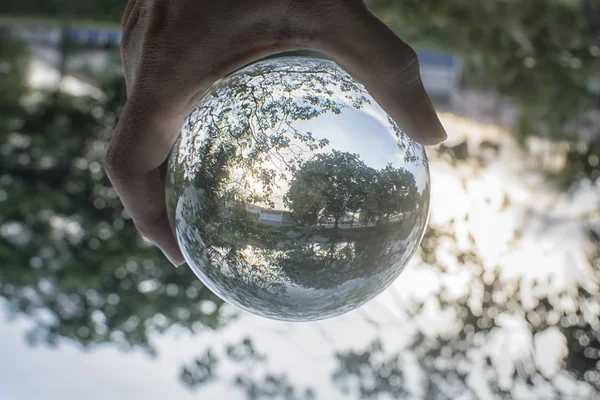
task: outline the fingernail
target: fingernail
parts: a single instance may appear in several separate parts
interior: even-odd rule
[[[428,146],[432,146],[440,143],[444,141],[448,136],[442,124],[438,118],[436,117],[429,120],[415,121],[416,124],[419,128],[419,136],[421,139],[421,143]]]
[[[163,250],[163,253],[165,257],[168,261],[176,267],[178,267],[184,263],[185,262],[177,262],[172,258],[165,252]]]
[[[447,134],[444,132],[443,134],[439,134],[437,133],[434,135],[429,136],[425,136],[421,138],[421,143],[428,146],[431,146],[439,144],[447,139]]]
[[[436,145],[446,140],[447,134],[430,100],[429,99],[416,107],[421,109],[418,109],[413,113],[413,121],[418,129],[418,134],[421,139],[422,144],[427,145]],[[414,116],[428,116],[426,117],[416,118]]]

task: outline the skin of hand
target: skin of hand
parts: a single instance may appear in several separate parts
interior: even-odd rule
[[[164,188],[167,158],[185,118],[214,82],[239,68],[268,55],[285,51],[308,49],[322,52],[364,85],[372,96],[409,136],[424,145],[433,145],[445,140],[446,134],[420,79],[418,58],[414,50],[371,14],[361,0],[129,0],[122,18],[122,36],[121,51],[127,90],[127,99],[105,159],[106,172],[123,204],[141,234],[158,246],[175,266],[185,261],[169,223],[166,210]]]

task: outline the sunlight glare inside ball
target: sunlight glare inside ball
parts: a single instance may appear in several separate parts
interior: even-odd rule
[[[419,246],[428,220],[430,188],[428,163],[423,147],[410,139],[378,105],[365,89],[336,64],[323,58],[281,57],[256,62],[217,82],[186,119],[169,159],[166,189],[166,198],[169,218],[187,263],[205,285],[224,300],[245,310],[269,318],[293,321],[309,321],[337,316],[354,309],[381,293],[397,278]]]

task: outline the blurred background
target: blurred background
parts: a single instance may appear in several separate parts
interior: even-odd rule
[[[546,0],[512,1],[370,0],[368,6],[419,52],[423,77],[450,137],[443,145],[428,148],[432,178],[431,224],[417,254],[395,284],[369,304],[344,316],[315,323],[286,323],[261,319],[224,304],[197,280],[188,267],[175,268],[139,237],[102,170],[103,155],[126,97],[119,56],[119,20],[126,0],[78,1],[2,0],[0,11],[0,396],[1,400],[58,399],[199,399],[600,399],[600,4],[595,0]]]

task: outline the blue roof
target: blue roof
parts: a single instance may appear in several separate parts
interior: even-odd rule
[[[429,50],[416,49],[416,52],[419,58],[420,65],[425,66],[453,67],[457,61],[455,56],[451,54],[443,53],[435,51]]]

